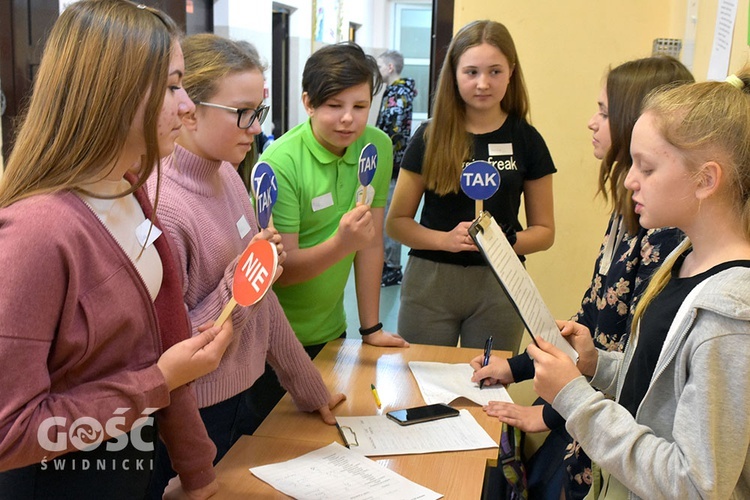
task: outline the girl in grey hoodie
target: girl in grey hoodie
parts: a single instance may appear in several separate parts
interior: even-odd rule
[[[675,250],[652,280],[633,317],[634,332],[624,353],[595,350],[589,331],[580,324],[560,322],[561,331],[581,355],[576,367],[564,353],[542,340],[527,349],[536,362],[535,390],[567,420],[566,428],[602,469],[602,489],[592,488],[589,498],[750,498],[750,363],[750,164],[750,66],[723,82],[706,82],[657,91],[647,98],[632,135],[631,152],[634,161],[624,183],[631,190],[642,227],[676,226],[689,238]],[[617,398],[613,402],[591,386]]]

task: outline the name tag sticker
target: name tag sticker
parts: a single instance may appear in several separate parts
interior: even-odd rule
[[[509,156],[513,155],[513,143],[495,143],[488,145],[488,154],[491,156]]]
[[[312,200],[312,211],[316,212],[334,205],[332,194],[330,192],[323,195],[317,197]]]
[[[146,219],[135,230],[136,237],[139,244],[147,248],[154,243],[154,241],[163,233],[160,229],[152,225],[150,220]]]
[[[245,216],[243,214],[237,222],[236,221],[236,226],[239,232],[240,238],[244,238],[249,232],[251,228]]]

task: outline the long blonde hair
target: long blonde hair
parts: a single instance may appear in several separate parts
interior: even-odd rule
[[[750,140],[750,66],[746,66],[737,76],[742,85],[741,90],[731,83],[723,82],[707,82],[685,85],[650,94],[644,102],[643,113],[647,112],[654,116],[660,135],[670,144],[678,149],[688,168],[697,169],[707,161],[715,161],[722,166],[728,188],[741,218],[744,233],[750,240]],[[690,241],[685,241],[659,269],[652,278],[634,313],[633,324],[635,328],[651,302],[664,288],[670,279],[672,268],[678,255],[689,247]]]
[[[512,37],[505,26],[497,22],[486,20],[472,22],[463,27],[454,37],[448,49],[445,61],[441,69],[436,91],[432,118],[425,131],[425,153],[422,174],[426,187],[440,195],[459,192],[460,186],[460,177],[464,162],[472,156],[472,141],[465,124],[465,104],[459,93],[456,77],[459,60],[466,50],[484,43],[494,46],[507,58],[512,73],[505,95],[500,104],[501,109],[507,113],[526,120],[529,113],[529,100],[520,63]]]
[[[146,99],[143,127],[146,151],[141,160],[138,182],[126,194],[134,191],[142,185],[159,161],[157,123],[166,91],[172,45],[178,35],[177,27],[171,19],[160,11],[122,0],[84,0],[72,4],[63,11],[50,33],[35,80],[32,95],[0,183],[0,208],[33,195],[80,188],[83,184],[105,177],[122,152],[137,110],[142,101]]]

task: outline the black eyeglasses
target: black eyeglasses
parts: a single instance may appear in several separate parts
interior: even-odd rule
[[[259,125],[263,123],[268,114],[270,107],[262,104],[255,109],[249,108],[237,108],[216,104],[205,102],[199,102],[196,104],[200,105],[222,109],[236,113],[238,114],[237,125],[240,129],[246,129],[250,128],[257,118]]]

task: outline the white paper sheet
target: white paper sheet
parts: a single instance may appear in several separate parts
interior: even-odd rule
[[[383,415],[365,416],[357,417],[337,416],[336,420],[343,437],[352,450],[366,456],[382,456],[468,450],[498,447],[498,443],[481,427],[468,410],[461,409],[459,416],[405,426],[400,425]]]
[[[423,398],[427,404],[433,404],[440,403],[449,404],[459,397],[464,397],[480,405],[486,405],[491,401],[498,401],[513,402],[506,389],[502,385],[488,386],[480,389],[478,384],[471,381],[473,370],[469,363],[453,364],[434,362],[410,361],[409,366],[417,382]]]
[[[367,458],[353,452],[334,442],[327,446],[285,462],[256,467],[249,469],[254,475],[283,493],[297,499],[310,500],[348,499],[365,500],[374,500],[386,498],[397,500],[438,500],[442,495],[415,483]]]
[[[736,20],[738,5],[738,0],[719,0],[717,8],[716,20],[713,40],[707,75],[707,79],[719,81],[724,80],[727,76],[728,72],[728,68],[732,46],[733,33]]]

